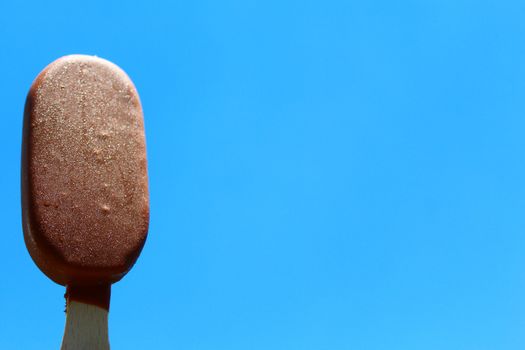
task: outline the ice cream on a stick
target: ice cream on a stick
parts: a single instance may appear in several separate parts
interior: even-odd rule
[[[145,243],[149,221],[149,202],[144,128],[142,110],[136,89],[124,71],[109,61],[92,56],[70,55],[54,61],[37,76],[28,93],[24,115],[22,158],[22,206],[24,237],[28,251],[37,265],[50,279],[66,287],[67,311],[66,329],[62,349],[108,349],[107,324],[111,284],[121,279],[133,266]]]

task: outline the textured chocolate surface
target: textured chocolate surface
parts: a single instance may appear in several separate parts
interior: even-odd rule
[[[28,94],[25,108],[22,156],[22,202],[24,236],[27,248],[34,261],[47,276],[61,285],[90,285],[116,282],[126,274],[136,261],[145,242],[149,220],[149,204],[147,182],[146,154],[142,110],[137,92],[132,82],[122,70],[108,61],[96,57],[73,55],[58,59],[43,70],[35,80]]]

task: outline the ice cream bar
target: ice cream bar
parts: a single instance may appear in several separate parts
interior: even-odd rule
[[[100,58],[82,55],[71,55],[58,59],[45,68],[34,81],[27,96],[24,117],[22,156],[22,206],[24,237],[28,251],[39,268],[56,283],[68,286],[68,292],[92,298],[91,290],[103,290],[109,302],[109,286],[123,277],[135,263],[146,241],[149,219],[149,205],[145,141],[142,109],[136,89],[126,73],[112,63]]]

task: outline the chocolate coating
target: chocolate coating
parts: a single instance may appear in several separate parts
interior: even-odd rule
[[[25,107],[22,155],[22,206],[24,237],[28,251],[39,268],[52,280],[63,285],[96,285],[114,283],[126,274],[138,258],[146,239],[149,221],[149,206],[145,141],[142,110],[137,92],[129,77],[117,66],[100,58],[81,55],[73,55],[60,58],[49,65],[35,79],[28,94]]]

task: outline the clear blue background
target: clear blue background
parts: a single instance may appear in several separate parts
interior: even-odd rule
[[[145,113],[151,194],[151,232],[140,260],[129,274],[114,286],[109,324],[113,349],[134,349],[415,350],[524,349],[525,343],[525,3],[520,1],[440,0],[418,1],[273,1],[226,0],[222,1],[176,1],[0,2],[0,20],[1,192],[0,297],[0,347],[4,349],[58,349],[64,326],[64,288],[52,283],[33,264],[23,244],[20,215],[19,166],[23,105],[28,88],[39,71],[58,56],[73,53],[95,54],[113,61],[128,72],[140,92]]]

